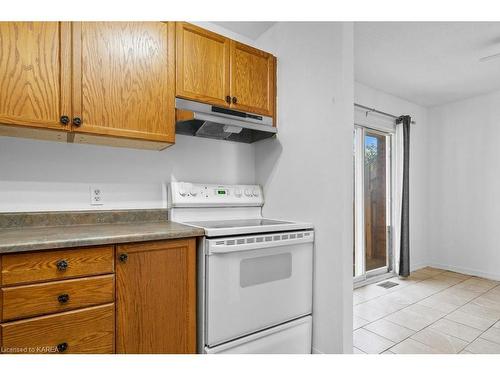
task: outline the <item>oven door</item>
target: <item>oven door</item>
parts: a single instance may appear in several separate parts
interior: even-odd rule
[[[300,231],[214,239],[207,239],[206,272],[206,310],[206,333],[205,342],[209,348],[311,313],[312,307],[313,249],[314,231]]]

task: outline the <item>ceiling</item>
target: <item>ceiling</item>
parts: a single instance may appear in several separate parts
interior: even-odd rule
[[[479,58],[500,52],[500,22],[356,22],[354,28],[355,79],[359,82],[385,92],[424,106],[434,106],[486,93],[500,89],[500,58],[480,63]]]
[[[213,22],[213,23],[232,31],[249,38],[255,40],[277,22],[260,22],[256,21],[254,22]]]

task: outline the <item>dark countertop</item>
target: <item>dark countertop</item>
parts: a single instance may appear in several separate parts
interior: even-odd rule
[[[93,224],[83,224],[48,226],[18,226],[0,228],[0,254],[18,252],[61,248],[109,244],[117,244],[121,243],[196,237],[205,235],[203,229],[177,223],[166,220],[150,222],[136,222]]]

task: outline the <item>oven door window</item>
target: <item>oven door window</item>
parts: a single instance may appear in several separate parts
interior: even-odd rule
[[[289,278],[292,273],[292,257],[291,253],[278,254],[244,259],[240,262],[240,286],[243,288]]]

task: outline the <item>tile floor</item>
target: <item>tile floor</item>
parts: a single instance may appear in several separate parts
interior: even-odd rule
[[[407,280],[400,280],[396,277],[388,280],[399,283],[396,287],[385,289],[375,284],[365,286],[354,290],[353,345],[353,353],[414,354],[426,354],[430,353],[443,354],[459,353],[468,354],[486,354],[491,353],[500,354],[500,282],[470,276],[434,268],[426,267],[413,272]]]

